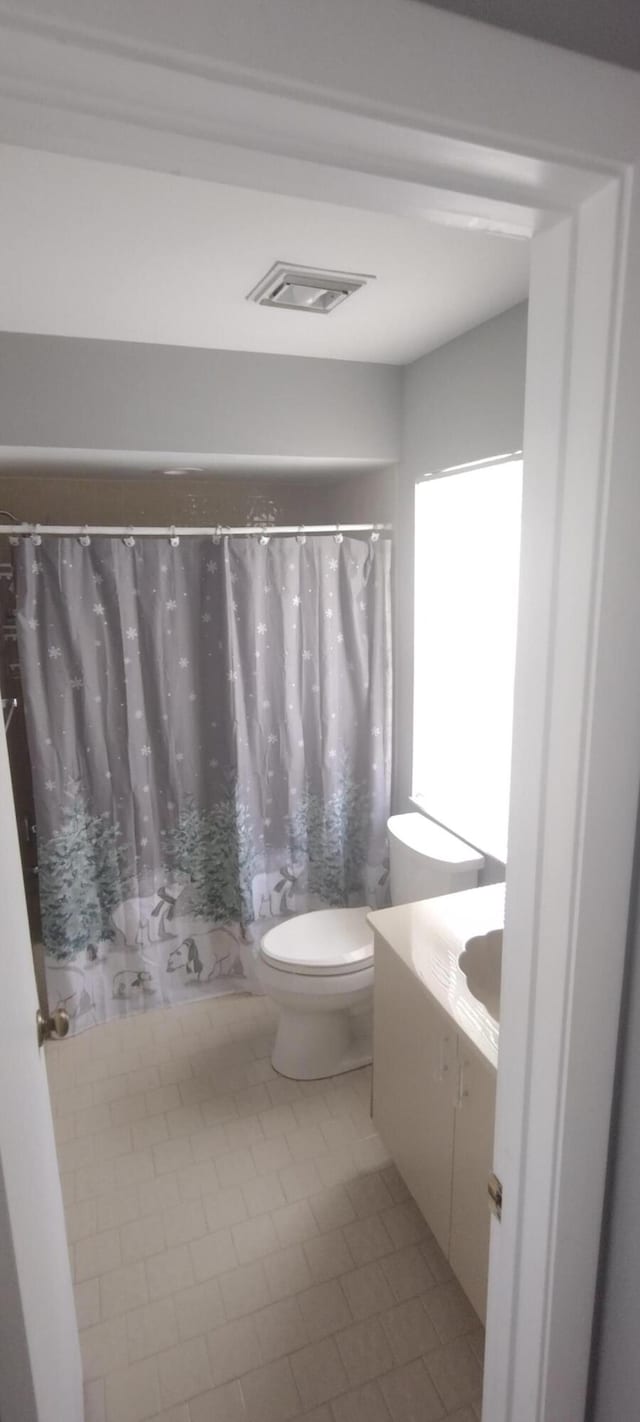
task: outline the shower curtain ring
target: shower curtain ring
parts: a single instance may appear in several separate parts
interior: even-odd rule
[[[124,546],[131,548],[135,546],[135,539],[130,531],[123,539]]]
[[[336,532],[334,535],[334,540],[336,544],[341,544],[343,541],[343,535],[340,529],[339,523],[336,527]]]
[[[270,538],[269,536],[263,528],[258,541],[261,546],[265,546],[269,544]]]
[[[42,543],[42,535],[37,531],[40,525],[35,524],[31,533],[31,540],[34,546],[39,547]]]
[[[217,525],[215,531],[212,536],[212,542],[216,545],[220,544],[222,533],[222,525]]]
[[[370,539],[371,543],[376,543],[380,539],[380,534],[378,530],[374,528],[371,532]]]
[[[304,545],[306,542],[307,536],[304,530],[304,525],[300,525],[298,531],[296,535],[296,541],[300,544]]]
[[[87,525],[85,525],[84,530],[79,537],[79,542],[80,546],[85,547],[90,547],[91,539],[87,531]]]
[[[170,531],[170,536],[169,541],[171,547],[175,547],[179,546],[180,539],[175,530],[175,526],[171,526]]]

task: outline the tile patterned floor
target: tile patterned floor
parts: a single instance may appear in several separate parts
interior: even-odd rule
[[[46,1047],[76,1293],[85,1378],[86,1422],[320,1422],[474,1422],[480,1417],[483,1331],[373,1129],[369,1113],[370,1075],[368,1069],[319,1083],[294,1083],[277,1076],[269,1065],[275,1014],[265,998],[233,996],[131,1018]]]

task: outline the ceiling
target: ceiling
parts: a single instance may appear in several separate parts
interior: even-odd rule
[[[363,361],[406,364],[526,297],[530,256],[526,242],[384,214],[0,144],[0,184],[3,212],[0,228],[0,326],[1,330]],[[374,274],[374,280],[328,316],[254,306],[245,296],[275,261]]]

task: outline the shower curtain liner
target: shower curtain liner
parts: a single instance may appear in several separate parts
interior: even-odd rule
[[[50,1007],[65,1005],[75,1030],[151,1006],[181,1002],[224,991],[254,990],[254,946],[271,921],[314,908],[386,901],[385,828],[389,807],[391,740],[390,540],[357,536],[254,539],[193,537],[174,545],[164,537],[144,539],[45,537],[40,546],[25,538],[15,550],[19,645],[36,805],[40,894]]]

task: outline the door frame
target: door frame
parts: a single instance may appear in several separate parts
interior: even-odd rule
[[[0,139],[10,143],[341,203],[532,239],[532,264],[527,363],[522,564],[495,1160],[504,1188],[503,1219],[492,1230],[484,1410],[485,1422],[575,1422],[584,1414],[612,1098],[640,770],[639,478],[640,286],[640,76],[404,0],[296,0],[187,1],[177,35],[167,15],[153,15],[154,41],[143,30],[150,11],[121,1],[81,7],[59,0],[55,19],[34,0],[27,18],[1,11]]]

